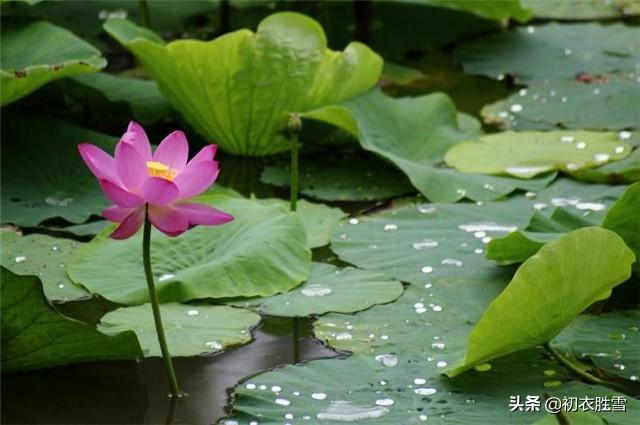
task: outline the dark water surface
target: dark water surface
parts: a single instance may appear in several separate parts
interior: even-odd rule
[[[206,357],[176,358],[174,362],[181,387],[189,395],[174,402],[168,397],[168,385],[162,363],[160,358],[146,359],[140,362],[107,362],[73,365],[38,371],[2,374],[1,421],[4,424],[212,424],[226,415],[225,408],[229,404],[230,389],[240,381],[260,372],[279,366],[319,358],[334,357],[340,355],[312,337],[310,319],[297,319],[264,317],[260,327],[253,331],[254,339],[251,343],[218,355]]]

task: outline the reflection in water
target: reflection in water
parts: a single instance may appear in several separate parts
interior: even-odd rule
[[[213,424],[224,415],[230,389],[242,379],[283,364],[294,363],[296,357],[301,361],[324,357],[333,357],[338,354],[311,337],[310,320],[298,318],[296,327],[291,319],[267,317],[254,333],[255,340],[249,344],[219,355],[175,359],[175,365],[181,388],[189,396],[176,400],[172,407],[172,399],[168,397],[168,385],[160,358],[147,359],[137,364],[133,362],[110,362],[74,365],[40,371],[6,374],[2,376],[2,424],[159,424]],[[297,334],[297,348],[293,347],[292,339],[295,329]]]

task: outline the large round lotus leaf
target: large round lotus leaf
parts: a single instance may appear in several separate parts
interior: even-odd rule
[[[511,412],[509,406],[510,397],[519,396],[523,402],[527,395],[538,396],[544,403],[544,392],[559,398],[579,395],[583,397],[618,397],[623,395],[602,387],[590,386],[573,381],[556,388],[545,388],[545,370],[550,370],[555,365],[542,358],[540,351],[533,350],[496,362],[490,371],[471,374],[452,381],[440,376],[436,367],[420,356],[410,355],[400,359],[397,367],[386,367],[372,356],[356,355],[346,359],[325,359],[294,366],[288,366],[253,377],[236,387],[233,399],[233,416],[220,422],[226,425],[259,423],[263,425],[273,425],[287,423],[302,423],[316,425],[349,422],[383,425],[394,424],[419,424],[423,423],[465,425],[477,423],[503,425],[530,424],[546,416],[543,406],[539,411],[523,409]],[[627,396],[626,412],[596,412],[611,425],[631,425],[640,408],[640,402]],[[564,374],[558,372],[557,379],[567,378]]]
[[[170,108],[168,103],[160,92],[156,83],[150,80],[145,80],[120,76],[104,73],[96,73],[76,76],[72,79],[81,86],[82,95],[87,96],[86,91],[93,89],[97,91],[110,102],[123,102],[129,105],[135,119],[142,123],[153,123],[163,118],[168,115]]]
[[[157,231],[153,231],[151,237],[151,258],[159,295],[162,302],[183,301],[200,298],[267,296],[288,290],[305,280],[309,274],[311,254],[306,244],[305,230],[299,219],[278,205],[265,206],[256,201],[217,195],[202,196],[198,201],[211,205],[233,215],[235,220],[222,226],[199,226],[176,238],[169,238]],[[67,272],[73,281],[112,301],[124,304],[139,304],[149,301],[142,263],[142,232],[124,241],[109,239],[108,234],[113,229],[107,229],[78,251]]]
[[[222,350],[227,347],[247,343],[252,339],[249,329],[260,322],[260,316],[247,310],[225,306],[197,305],[189,305],[174,303],[160,305],[161,313],[169,350],[172,356],[190,356],[213,353]],[[98,329],[107,334],[117,334],[124,331],[132,330],[136,333],[145,357],[157,357],[162,355],[155,330],[155,326],[150,303],[138,306],[122,308],[110,312],[101,318]]]
[[[636,269],[640,271],[640,221],[637,216],[640,211],[640,182],[629,186],[625,192],[615,204],[611,206],[602,224],[603,227],[614,231],[620,235],[627,245],[635,253],[636,259]]]
[[[52,80],[78,74],[97,71],[106,65],[106,61],[97,49],[82,40],[67,30],[43,21],[17,25],[3,24],[0,54],[2,93],[0,103],[4,105],[13,102]]]
[[[460,173],[441,165],[448,149],[459,143],[478,136],[478,125],[471,126],[468,118],[463,119],[464,126],[460,125],[455,106],[446,95],[439,93],[413,98],[390,98],[377,89],[367,94],[341,104],[305,114],[306,117],[336,125],[358,137],[363,148],[375,153],[392,162],[406,174],[413,185],[429,199],[435,202],[454,202],[466,197],[473,200],[482,201],[497,199],[517,189],[538,190],[543,188],[554,178],[553,174],[529,181],[506,177],[471,175]]]
[[[575,321],[558,336],[558,346],[573,353],[576,358],[590,360],[599,368],[611,374],[635,381],[640,380],[640,310],[628,310],[626,311],[617,311],[596,315],[586,315]]]
[[[640,123],[640,112],[636,106],[640,103],[640,86],[636,81],[620,80],[610,80],[603,77],[602,81],[597,81],[592,84],[576,81],[554,80],[533,84],[508,98],[484,107],[481,112],[485,122],[499,125],[503,128],[519,130],[575,129],[596,130],[620,130],[630,128],[637,128]],[[585,79],[598,77],[585,74],[581,77]]]
[[[344,218],[347,215],[339,208],[335,208],[322,204],[314,203],[304,200],[298,200],[296,214],[304,226],[307,237],[307,244],[309,248],[315,248],[324,246],[328,244],[331,231],[335,228],[340,219]],[[280,205],[289,209],[290,206],[288,201],[284,201],[276,198],[270,199],[262,199],[258,201],[267,205]]]
[[[264,314],[276,316],[295,317],[315,315],[333,312],[350,313],[366,309],[376,304],[388,303],[402,294],[403,288],[401,283],[381,273],[362,270],[349,267],[342,269],[328,264],[314,263],[308,281],[286,293],[264,298],[251,299],[244,301],[233,301],[232,304],[252,309]]]
[[[83,244],[72,240],[57,238],[39,234],[32,234],[24,237],[12,232],[1,232],[0,237],[2,248],[2,255],[0,259],[0,264],[13,273],[20,275],[37,275],[41,280],[45,296],[51,301],[66,301],[89,297],[89,293],[69,280],[66,268],[73,256]]]
[[[553,132],[505,132],[483,136],[474,141],[457,144],[448,150],[445,157],[447,164],[465,173],[477,173],[499,175],[508,175],[527,179],[553,170],[574,171],[584,168],[590,168],[624,158],[629,155],[631,148],[626,142],[619,140],[617,134],[579,131],[557,131]]]
[[[338,154],[334,152],[321,155],[312,155],[300,157],[300,168],[299,189],[301,193],[309,197],[325,201],[365,201],[385,199],[410,193],[416,191],[404,175],[399,171],[372,155],[363,156],[351,154]],[[266,167],[261,177],[261,181],[278,186],[289,186],[290,171],[288,163],[279,163],[272,166]]]
[[[535,18],[571,20],[587,20],[609,18],[620,18],[640,14],[640,4],[635,0],[581,0],[579,3],[574,0],[557,0],[551,1],[529,0],[522,0],[523,5],[532,9]]]
[[[579,74],[603,75],[617,73],[636,73],[636,58],[640,49],[640,29],[619,23],[604,26],[598,23],[570,24],[551,23],[543,26],[529,27],[521,27],[509,32],[502,32],[462,45],[456,52],[458,59],[463,63],[465,72],[501,79],[507,74],[513,76],[517,82],[528,82],[546,80],[573,79]]]
[[[1,276],[2,296],[1,300],[2,368],[3,372],[18,370],[46,368],[70,363],[109,360],[135,359],[143,356],[133,331],[124,332],[111,336],[104,335],[88,325],[62,316],[49,304],[44,296],[39,279],[34,276],[18,276],[2,267]]]
[[[634,254],[614,232],[596,227],[589,227],[572,232],[556,241],[549,242],[535,255],[522,264],[507,288],[491,303],[470,335],[465,358],[446,372],[451,376],[455,376],[473,367],[504,355],[550,342],[557,335],[579,314],[596,301],[608,297],[612,288],[628,279],[631,274],[631,265],[635,260]]]
[[[134,54],[153,78],[172,105],[205,137],[218,141],[220,147],[229,153],[249,155],[265,155],[288,150],[291,144],[282,133],[286,131],[289,114],[295,112],[301,113],[344,100],[365,92],[377,82],[382,69],[382,59],[362,43],[350,43],[342,53],[329,50],[324,32],[317,22],[300,14],[286,12],[272,15],[261,22],[256,33],[245,29],[230,33],[208,42],[192,40],[178,40],[166,45],[156,35],[125,20],[109,20],[104,29]]]
[[[72,223],[83,223],[93,214],[98,214],[109,204],[102,193],[97,182],[81,159],[77,149],[77,144],[90,141],[108,151],[112,151],[117,139],[49,118],[11,115],[3,116],[2,132],[1,187],[1,203],[0,208],[3,223],[11,223],[21,226],[34,226],[49,218],[60,217]]]

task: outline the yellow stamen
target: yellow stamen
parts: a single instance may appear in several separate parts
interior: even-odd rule
[[[160,162],[152,161],[147,161],[146,163],[149,176],[154,177],[159,177],[171,181],[173,180],[177,173],[177,171]]]

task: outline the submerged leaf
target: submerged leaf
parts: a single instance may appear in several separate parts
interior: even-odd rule
[[[290,143],[281,133],[286,130],[289,114],[295,112],[301,113],[341,101],[365,92],[377,82],[382,69],[382,59],[363,44],[354,42],[348,45],[342,53],[329,50],[324,32],[316,21],[296,13],[285,12],[272,15],[263,20],[255,33],[245,29],[236,31],[207,42],[192,40],[178,40],[165,45],[156,35],[125,20],[109,20],[104,29],[134,54],[153,78],[172,105],[205,137],[216,140],[221,148],[230,153],[249,155],[265,155],[288,150]]]
[[[591,168],[608,162],[622,159],[629,155],[631,148],[626,142],[619,140],[615,133],[604,133],[577,131],[556,131],[554,132],[506,132],[483,136],[474,141],[457,144],[448,150],[445,157],[447,164],[465,173],[477,173],[499,175],[507,175],[528,179],[540,174],[555,170],[571,172],[585,168]]]
[[[172,356],[180,357],[219,352],[228,347],[246,343],[252,339],[249,329],[260,322],[260,316],[250,311],[226,306],[198,305],[189,305],[174,303],[168,303],[160,306],[167,342]],[[98,329],[107,334],[117,334],[121,332],[131,330],[135,332],[146,357],[158,357],[162,355],[155,330],[155,326],[150,303],[138,306],[122,308],[110,312],[101,318]]]
[[[624,281],[631,275],[631,265],[635,260],[634,254],[617,234],[608,230],[592,227],[577,230],[545,246],[535,255],[522,264],[509,285],[489,306],[470,335],[467,350],[464,359],[446,372],[451,378],[475,366],[505,355],[549,342],[580,313],[595,301],[607,296],[613,287]]]
[[[306,279],[310,268],[310,252],[307,247],[304,227],[300,220],[278,205],[265,206],[258,202],[227,195],[214,194],[201,196],[197,201],[220,209],[234,216],[234,221],[222,226],[212,227],[202,226],[195,228],[176,238],[168,238],[156,231],[152,231],[151,242],[152,264],[156,277],[157,291],[162,302],[183,301],[201,298],[218,298],[248,296],[267,296],[288,290]],[[109,300],[124,304],[141,304],[149,301],[142,264],[142,232],[124,241],[114,240],[107,237],[113,228],[108,228],[80,250],[69,267],[69,275],[72,280],[81,284],[93,293],[98,293]]]
[[[125,332],[112,336],[106,336],[84,323],[69,319],[59,314],[45,299],[40,282],[35,276],[20,277],[2,267],[1,273],[2,297],[1,301],[2,307],[2,372],[51,367],[66,364],[91,361],[135,359],[143,356],[134,332]]]
[[[52,80],[83,73],[95,72],[106,66],[106,60],[101,56],[100,51],[82,40],[67,30],[43,21],[38,21],[25,24],[15,25],[4,24],[1,38],[2,42],[0,52],[2,93],[0,104],[5,105],[11,103],[28,94]]]

